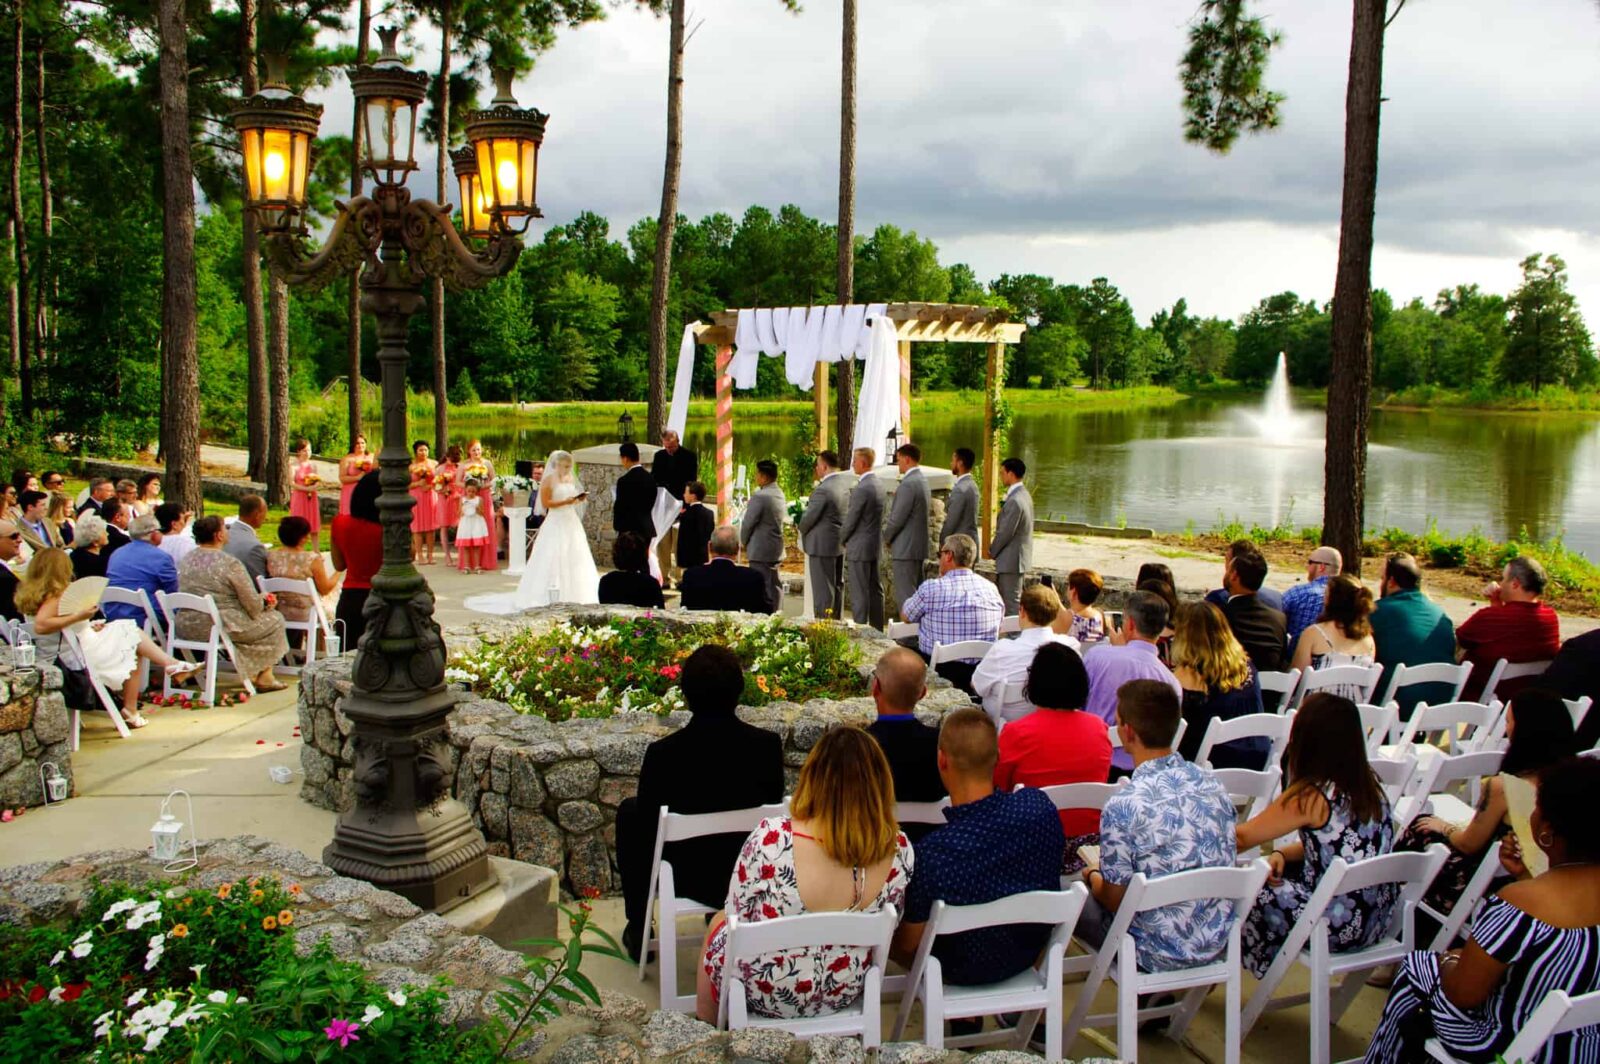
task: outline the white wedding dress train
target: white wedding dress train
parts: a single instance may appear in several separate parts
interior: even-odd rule
[[[477,612],[505,615],[558,603],[597,604],[599,577],[581,517],[583,504],[556,507],[547,515],[536,536],[533,549],[515,592],[472,596],[464,601],[466,608]],[[576,483],[560,483],[551,488],[553,500],[559,502],[575,497],[582,490]]]

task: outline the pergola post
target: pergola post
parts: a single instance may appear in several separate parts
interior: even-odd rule
[[[902,437],[908,441],[911,439],[911,385],[912,377],[911,352],[912,346],[910,340],[899,340],[900,413],[900,426]],[[885,461],[892,461],[893,456],[884,456]]]
[[[733,483],[733,429],[732,414],[733,382],[729,370],[734,348],[725,342],[717,347],[715,357],[716,387],[715,414],[717,493],[717,512],[719,525],[727,523],[731,515]]]
[[[983,468],[980,519],[981,547],[986,554],[991,539],[998,495],[1000,462],[999,443],[995,429],[995,415],[1001,401],[1001,389],[1003,381],[1004,343],[992,342],[988,344],[984,411],[982,460]]]
[[[829,385],[828,364],[818,361],[814,371],[814,416],[816,423],[816,432],[815,447],[818,452],[829,449],[828,437],[829,401]]]

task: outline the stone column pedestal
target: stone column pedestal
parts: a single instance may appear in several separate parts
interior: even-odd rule
[[[572,451],[578,477],[589,496],[583,515],[583,521],[593,555],[598,565],[609,565],[616,534],[613,528],[613,488],[623,472],[617,443],[604,443]],[[647,470],[660,447],[640,443],[639,447],[641,463]]]

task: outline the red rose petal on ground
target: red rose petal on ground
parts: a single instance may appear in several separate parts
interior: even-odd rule
[[[283,747],[285,744],[282,742],[277,742],[275,747]]]
[[[264,745],[266,740],[262,739],[258,739],[256,742],[257,745]]]

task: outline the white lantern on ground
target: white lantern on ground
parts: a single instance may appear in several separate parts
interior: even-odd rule
[[[12,648],[11,658],[14,668],[21,670],[30,670],[35,667],[36,653],[34,645],[26,633],[22,633],[18,641]]]
[[[68,796],[69,782],[60,772],[58,766],[51,762],[44,762],[38,767],[46,806],[63,802]]]
[[[197,841],[195,833],[192,797],[185,790],[174,790],[163,801],[157,822],[151,827],[152,853],[154,860],[164,863],[166,871],[173,872],[185,870],[197,866]],[[184,822],[178,820],[171,810],[173,799],[181,794],[188,803],[189,826],[188,839],[191,855],[187,858],[180,858],[184,842]]]

